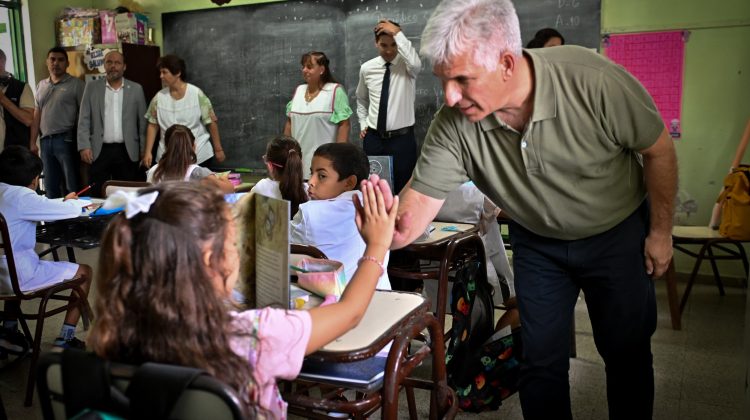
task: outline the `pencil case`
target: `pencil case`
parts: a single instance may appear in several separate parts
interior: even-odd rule
[[[298,286],[324,298],[331,296],[335,297],[336,301],[341,297],[346,285],[346,279],[342,262],[326,259],[303,258],[297,265],[305,272],[295,270],[298,280]]]

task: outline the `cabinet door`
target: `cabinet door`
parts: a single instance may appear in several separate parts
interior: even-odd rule
[[[127,67],[123,77],[141,84],[148,104],[155,94],[162,88],[157,63],[160,56],[160,49],[158,46],[123,43],[121,45],[123,54],[125,58]]]

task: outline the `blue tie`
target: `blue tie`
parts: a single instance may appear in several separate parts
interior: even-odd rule
[[[389,94],[390,76],[390,69],[391,63],[386,61],[385,66],[386,68],[383,79],[378,113],[377,124],[377,131],[380,133],[386,133],[386,128],[387,114]]]

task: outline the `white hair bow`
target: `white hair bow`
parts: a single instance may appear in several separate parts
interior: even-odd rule
[[[106,210],[110,210],[124,207],[126,218],[129,219],[140,213],[147,213],[158,196],[158,191],[154,191],[143,195],[138,195],[136,191],[129,191],[119,190],[108,197],[101,207]]]

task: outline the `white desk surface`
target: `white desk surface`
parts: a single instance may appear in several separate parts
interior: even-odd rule
[[[320,349],[319,351],[342,352],[349,352],[358,350],[368,347],[388,330],[425,301],[425,298],[417,294],[389,291],[376,290],[364,316],[357,327]]]
[[[436,228],[427,238],[414,241],[413,244],[430,244],[449,237],[461,232],[469,230],[475,227],[475,225],[462,223],[441,222],[433,221],[431,224]],[[455,226],[457,230],[453,231],[451,230],[447,231],[442,229],[451,226]]]

